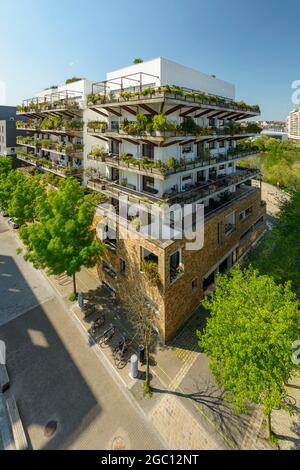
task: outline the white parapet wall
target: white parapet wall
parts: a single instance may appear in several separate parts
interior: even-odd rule
[[[139,64],[135,64],[107,73],[106,79],[113,81],[125,76],[132,75],[132,81],[129,77],[123,80],[123,88],[139,85],[135,80],[140,78],[138,75],[142,73],[142,84],[155,86],[174,85],[198,90],[202,90],[209,94],[213,94],[234,100],[235,98],[235,86],[232,84],[214,77],[164,58],[159,57],[155,59],[143,62]],[[121,88],[117,83],[110,83],[110,89],[115,90]]]

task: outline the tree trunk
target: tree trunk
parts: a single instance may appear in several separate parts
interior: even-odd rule
[[[148,342],[148,340],[146,337],[145,346],[146,364],[146,383],[149,387],[150,385],[150,350]]]
[[[271,412],[269,412],[267,416],[267,425],[268,439],[271,439],[272,432],[271,423]]]
[[[76,273],[73,273],[72,278],[73,276],[73,292],[76,296],[77,294],[76,279]]]

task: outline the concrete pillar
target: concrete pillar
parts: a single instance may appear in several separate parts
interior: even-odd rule
[[[78,305],[80,309],[83,309],[84,305],[84,296],[82,292],[79,292],[78,297]]]
[[[136,379],[138,376],[138,358],[136,354],[135,354],[131,356],[131,377],[132,379]]]

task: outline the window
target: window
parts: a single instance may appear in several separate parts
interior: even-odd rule
[[[151,159],[154,159],[154,146],[151,144],[143,144],[142,147],[142,155],[143,157],[147,157]]]
[[[120,259],[120,273],[123,275],[127,274],[126,273],[126,265],[125,261],[121,258]]]
[[[215,142],[213,141],[214,142],[209,142],[209,149],[215,149]]]
[[[203,291],[205,292],[210,286],[214,284],[215,280],[215,273],[214,270],[211,274],[203,279]]]
[[[195,291],[196,293],[198,289],[197,280],[197,279],[194,279],[192,282],[192,290],[193,294]]]
[[[182,154],[184,154],[192,152],[192,145],[190,144],[188,145],[184,145],[182,148]]]
[[[181,260],[182,254],[181,255],[181,250],[178,250],[170,256],[170,281],[171,283],[177,280],[178,277],[182,275],[184,271]]]
[[[261,217],[257,220],[253,226],[254,229],[258,228],[264,221],[264,217],[263,216]]]
[[[233,212],[225,217],[225,223],[224,221],[225,227],[225,235],[227,236],[231,234],[235,229],[235,212]]]
[[[253,210],[253,206],[251,206],[246,209],[247,210],[242,211],[239,215],[239,221],[242,222],[246,219],[252,214]]]
[[[225,146],[225,141],[220,141],[219,144],[219,148],[224,148]]]
[[[116,273],[114,269],[109,264],[104,261],[102,263],[102,267],[103,271],[107,273],[111,278],[115,278],[116,277]]]
[[[143,176],[143,191],[155,194],[158,192],[155,188],[155,181],[153,177],[145,176]]]
[[[243,243],[251,234],[253,230],[253,226],[252,226],[244,232],[241,236],[240,239],[240,243]]]

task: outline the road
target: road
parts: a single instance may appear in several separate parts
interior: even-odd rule
[[[25,262],[22,255],[17,255],[16,251],[20,244],[16,233],[9,229],[6,220],[0,216],[0,340],[6,341],[7,351],[7,364],[12,386],[11,390],[17,401],[30,445],[34,449],[162,449],[163,445],[145,417],[136,407],[128,392],[118,384],[114,377],[96,355],[70,315],[61,299],[41,273]],[[0,406],[0,431],[7,432],[2,402]],[[51,434],[46,426],[50,422],[54,423],[53,429],[55,433]]]

